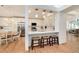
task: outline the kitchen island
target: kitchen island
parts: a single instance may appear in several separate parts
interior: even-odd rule
[[[44,32],[30,32],[29,35],[29,46],[31,46],[31,43],[32,37],[35,37],[40,36],[38,37],[45,36],[51,36],[55,35],[59,36],[59,32],[55,31],[48,31]]]

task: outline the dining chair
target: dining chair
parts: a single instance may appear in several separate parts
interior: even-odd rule
[[[12,42],[13,42],[12,34],[12,30],[11,32],[7,32],[7,40],[8,44]]]
[[[5,45],[7,45],[8,44],[7,39],[7,33],[4,33],[0,34],[0,46]]]
[[[18,31],[20,32],[17,32],[12,35],[13,41],[15,41],[20,40],[21,36],[20,38],[21,32],[21,30]]]

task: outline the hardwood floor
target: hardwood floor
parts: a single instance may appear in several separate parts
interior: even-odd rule
[[[31,50],[28,52],[26,52],[27,53],[78,53],[79,51],[79,38],[77,37],[72,36],[74,35],[68,35],[67,38],[67,43],[59,45],[58,47],[58,45],[50,46],[49,45],[44,47],[45,48],[35,47],[34,50],[29,49]],[[10,43],[10,44],[5,46],[5,45],[0,47],[0,53],[25,53],[25,52],[25,47],[24,38],[22,38],[24,37],[20,38],[20,40]]]
[[[13,42],[7,45],[1,46],[0,48],[0,52],[7,53],[21,53],[25,52],[25,49],[24,38],[20,38],[20,40]]]
[[[43,48],[35,47],[32,51],[30,48],[30,53],[78,53],[79,51],[79,37],[74,37],[74,36],[69,34],[67,37],[67,43],[63,44],[61,44],[58,46],[59,45],[50,46],[46,46]]]
[[[59,45],[58,47],[56,44],[55,46],[47,46],[43,48],[34,48],[34,50],[30,50],[30,53],[78,53],[79,52],[79,46],[78,46],[79,44],[77,46],[72,46],[72,45],[66,43],[67,44]],[[79,43],[79,42],[78,42]]]

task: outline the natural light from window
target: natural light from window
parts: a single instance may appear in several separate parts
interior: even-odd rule
[[[65,5],[54,5],[54,7],[59,8],[63,7]]]

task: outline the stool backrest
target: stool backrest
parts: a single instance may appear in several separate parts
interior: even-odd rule
[[[44,38],[49,38],[49,36],[41,36]]]
[[[40,39],[40,37],[36,36],[38,37],[32,37],[33,40]]]

